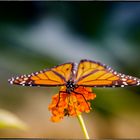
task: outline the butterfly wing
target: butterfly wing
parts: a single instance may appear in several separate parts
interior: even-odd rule
[[[78,66],[78,69],[76,74],[75,83],[78,85],[86,86],[97,87],[121,87],[135,85],[140,85],[140,79],[130,76],[119,73],[115,71],[110,67],[104,64],[101,64],[101,63],[89,60],[81,60]]]
[[[28,75],[22,75],[15,78],[8,79],[10,80],[8,81],[12,84],[14,84],[26,86],[60,86],[65,85],[68,80],[70,79],[72,70],[73,68],[73,63],[64,63],[66,64],[62,64],[54,67],[50,69],[46,69],[42,71],[33,73]]]

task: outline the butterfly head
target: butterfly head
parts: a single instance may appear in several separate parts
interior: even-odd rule
[[[75,83],[71,80],[69,80],[66,85],[66,91],[69,95],[72,91],[74,91],[76,87]]]

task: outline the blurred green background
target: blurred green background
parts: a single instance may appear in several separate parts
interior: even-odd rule
[[[20,129],[14,129],[10,127],[0,128],[0,137],[36,137],[59,138],[84,138],[79,124],[76,118],[66,117],[59,123],[53,123],[49,121],[50,113],[48,110],[48,106],[51,100],[52,95],[58,92],[59,88],[39,87],[23,87],[10,85],[7,81],[10,77],[22,74],[29,74],[33,72],[42,70],[45,68],[49,68],[55,65],[71,61],[75,62],[79,62],[80,59],[89,59],[101,62],[111,66],[119,72],[138,77],[140,77],[140,6],[140,2],[54,2],[39,2],[0,2],[0,85],[0,109],[8,111],[15,115],[19,120],[26,124],[29,128],[24,130]],[[86,123],[90,138],[140,138],[140,87],[128,87],[126,88],[105,88],[107,89],[97,88],[92,90],[97,94],[97,98],[92,103],[93,110],[88,114],[82,114]]]

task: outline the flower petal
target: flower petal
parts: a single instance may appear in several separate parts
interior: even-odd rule
[[[56,122],[57,122],[64,118],[64,116],[76,116],[82,113],[82,112],[86,112],[86,113],[90,112],[91,108],[89,100],[93,100],[96,96],[96,94],[92,93],[92,88],[80,86],[73,91],[75,92],[71,92],[69,95],[66,91],[66,87],[64,86],[63,86],[59,89],[64,92],[62,92],[59,94],[57,94],[52,97],[52,101],[48,108],[52,113],[51,121]]]

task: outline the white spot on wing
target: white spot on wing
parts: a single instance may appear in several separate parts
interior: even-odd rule
[[[128,85],[126,82],[122,82],[124,85]]]
[[[23,81],[21,82],[19,83],[23,85],[23,84],[27,81]]]
[[[115,70],[114,72],[115,76],[117,73]]]
[[[125,76],[124,74],[121,75],[120,73],[120,75],[123,79]]]
[[[35,76],[35,74],[33,73],[30,75]]]
[[[126,78],[122,78],[122,81],[126,81],[127,79]]]
[[[10,81],[10,84],[13,84],[13,81]]]
[[[138,80],[137,85],[140,85],[140,81],[139,82]]]
[[[29,79],[27,78],[26,76],[24,79],[25,81]]]

